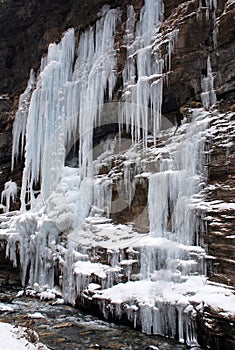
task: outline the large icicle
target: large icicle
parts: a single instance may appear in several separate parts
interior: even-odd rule
[[[129,18],[127,23],[125,40],[127,47],[127,59],[123,74],[123,81],[124,91],[122,97],[122,102],[119,117],[120,124],[126,124],[126,128],[131,131],[133,141],[138,141],[143,137],[145,148],[146,146],[148,132],[152,129],[155,136],[160,127],[161,108],[162,98],[162,82],[163,61],[158,50],[153,50],[153,36],[159,29],[163,13],[163,4],[161,0],[146,0],[140,14],[140,19],[136,24],[136,28],[134,33],[135,23],[135,14],[132,6],[129,6],[128,11]],[[149,111],[151,106],[152,113]]]
[[[16,114],[14,123],[13,127],[13,131],[12,154],[12,162],[11,166],[13,171],[14,166],[14,162],[15,158],[18,159],[19,155],[19,154],[23,155],[25,139],[26,127],[27,120],[30,100],[32,91],[34,87],[35,79],[33,70],[31,70],[30,73],[30,78],[29,78],[27,86],[23,94],[20,95],[18,110]],[[21,147],[19,146],[20,140],[21,138]]]
[[[26,141],[25,164],[23,176],[21,196],[22,208],[24,210],[27,191],[30,192],[31,205],[34,197],[33,190],[33,184],[38,182],[42,173],[42,169],[44,169],[42,181],[47,185],[43,195],[49,195],[49,192],[58,181],[54,176],[61,160],[61,151],[57,153],[57,147],[61,148],[61,133],[60,126],[64,123],[65,115],[65,111],[63,102],[65,93],[64,88],[67,81],[71,80],[72,76],[72,67],[74,59],[75,42],[74,29],[67,31],[59,44],[53,44],[49,45],[47,57],[42,59],[41,66],[41,71],[34,91],[31,98],[26,129]],[[52,143],[52,148],[50,143],[52,138],[60,129],[58,140],[56,137]]]
[[[72,73],[75,55],[75,34],[73,28],[67,31],[59,44],[53,44],[49,45],[47,57],[42,59],[39,77],[30,101],[29,111],[21,112],[23,101],[29,101],[33,78],[31,77],[25,94],[22,96],[14,127],[13,158],[18,155],[19,140],[22,136],[22,147],[26,128],[26,142],[25,163],[21,195],[22,209],[26,207],[26,199],[30,199],[32,207],[34,199],[33,185],[40,181],[43,195],[43,199],[47,199],[49,195],[56,187],[63,171],[66,149],[79,138],[79,162],[81,179],[92,176],[92,154],[93,128],[100,123],[100,114],[105,100],[106,92],[111,100],[116,81],[116,52],[114,46],[114,34],[117,20],[119,16],[119,10],[115,9],[110,10],[108,6],[104,6],[101,12],[101,19],[97,21],[96,28],[92,28],[81,34],[74,71]],[[27,113],[28,114],[27,127],[26,125]]]
[[[211,66],[210,55],[209,55],[207,59],[207,76],[203,76],[201,82],[202,91],[201,95],[201,99],[203,107],[208,110],[210,106],[214,105],[216,102],[217,101],[216,96],[214,89],[214,79]]]
[[[80,140],[79,157],[80,174],[82,178],[92,176],[92,158],[93,136],[93,129],[96,125],[100,125],[101,112],[105,101],[105,94],[108,93],[109,99],[111,99],[116,82],[116,51],[114,47],[114,34],[117,20],[119,16],[119,11],[115,9],[109,10],[109,7],[103,7],[103,17],[97,22],[95,30],[91,29],[81,36],[78,51],[78,55],[73,76],[73,82],[77,81],[74,86],[79,92],[79,104],[78,108],[79,114],[79,136]],[[72,110],[70,116],[74,115]]]
[[[196,228],[192,206],[195,200],[195,196],[201,189],[205,174],[203,168],[204,140],[203,136],[208,124],[208,119],[201,119],[193,115],[192,123],[186,135],[177,136],[175,145],[177,146],[174,150],[174,143],[163,150],[163,153],[160,159],[160,172],[154,174],[150,177],[149,192],[149,204],[150,232],[153,237],[165,237],[183,244],[190,245],[194,245],[195,239],[194,235]]]

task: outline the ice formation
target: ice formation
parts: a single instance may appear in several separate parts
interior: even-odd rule
[[[11,201],[14,203],[17,195],[17,185],[15,182],[9,181],[5,183],[4,190],[1,194],[1,204],[2,204],[5,211],[8,212],[9,212]],[[5,202],[5,206],[3,205]]]
[[[210,56],[208,56],[207,61],[207,74],[206,76],[202,76],[201,85],[202,88],[201,99],[203,107],[208,110],[210,106],[214,105],[216,102],[217,101],[216,96],[214,89],[214,79],[211,66]]]
[[[197,14],[197,19],[199,20],[203,19],[202,18],[204,12],[207,20],[212,19],[213,27],[212,34],[212,38],[214,49],[217,49],[217,39],[219,28],[219,18],[218,20],[216,16],[217,4],[217,0],[205,0],[203,4],[203,0],[199,0],[199,7],[196,14]]]
[[[23,94],[20,95],[18,110],[16,114],[14,123],[13,128],[13,134],[12,157],[12,171],[14,168],[14,162],[16,158],[16,161],[19,157],[19,154],[23,155],[24,150],[25,138],[27,120],[30,101],[31,96],[34,86],[35,81],[34,72],[35,71],[31,70],[30,75],[30,77],[26,88]],[[21,147],[19,147],[19,143],[21,139]]]
[[[199,109],[190,111],[191,123],[185,120],[175,135],[172,128],[161,131],[161,110],[163,82],[171,67],[171,54],[179,31],[169,32],[164,39],[158,31],[163,15],[163,1],[146,0],[138,18],[132,5],[127,7],[127,19],[124,38],[127,56],[123,72],[123,90],[118,115],[119,129],[126,127],[132,138],[131,147],[121,149],[119,137],[104,141],[103,150],[94,160],[93,128],[106,124],[103,113],[104,103],[112,100],[116,85],[118,52],[115,37],[116,27],[121,15],[120,10],[103,7],[96,25],[81,33],[77,49],[74,29],[67,30],[59,44],[51,44],[48,49],[48,55],[42,59],[39,75],[35,79],[32,71],[25,93],[21,97],[13,131],[13,151],[12,166],[25,145],[25,163],[21,194],[22,210],[14,218],[7,214],[0,216],[0,237],[7,240],[7,255],[17,266],[19,250],[23,285],[30,284],[36,294],[46,299],[55,297],[54,286],[60,286],[64,300],[73,304],[78,300],[97,305],[105,317],[126,318],[147,333],[153,333],[175,338],[192,346],[197,345],[195,324],[197,313],[203,308],[201,304],[204,299],[210,304],[210,295],[214,295],[211,305],[221,307],[227,312],[234,299],[233,293],[225,288],[207,283],[202,217],[203,197],[206,175],[204,164],[205,141],[209,132],[211,123],[221,116]],[[148,205],[150,232],[143,235],[138,234],[131,225],[114,225],[111,219],[112,213],[131,209],[137,183],[148,183]],[[202,104],[207,109],[216,102],[210,60],[208,56],[207,67],[207,76],[202,79]],[[66,155],[78,140],[80,153],[75,155],[77,167],[65,166]],[[2,194],[9,204],[15,193],[13,183]],[[34,184],[41,183],[41,192],[36,199],[34,192]],[[119,202],[113,200],[113,186],[119,194]],[[210,9],[216,9],[216,1],[207,4]],[[161,46],[166,47],[166,58],[161,55]],[[30,202],[31,210],[26,211],[26,207]],[[220,300],[216,301],[216,295],[220,295]]]
[[[99,120],[107,89],[109,98],[111,99],[116,80],[115,68],[116,64],[116,52],[114,46],[114,32],[119,15],[119,11],[105,6],[102,11],[101,18],[97,23],[95,29],[91,28],[81,35],[77,52],[77,58],[75,63],[75,38],[74,29],[68,30],[59,44],[50,44],[48,50],[48,55],[42,59],[40,71],[30,102],[29,109],[21,113],[22,105],[29,98],[29,91],[32,84],[32,77],[25,92],[20,99],[20,106],[13,132],[13,154],[17,156],[17,141],[22,134],[22,141],[26,131],[26,141],[25,166],[23,176],[23,182],[21,194],[22,207],[23,211],[29,197],[33,208],[34,197],[33,188],[34,184],[40,181],[44,199],[48,198],[49,194],[56,188],[63,168],[66,154],[66,147],[79,138],[80,142],[79,157],[80,175],[82,179],[92,175],[92,147],[93,129]],[[28,114],[26,130],[25,125],[27,113]],[[20,125],[23,118],[23,126]]]
[[[127,130],[131,131],[133,140],[138,141],[143,138],[146,147],[148,133],[151,131],[155,137],[160,128],[161,118],[162,89],[163,87],[163,71],[164,61],[161,56],[158,46],[154,41],[154,35],[158,32],[163,16],[163,1],[146,0],[140,14],[140,19],[135,26],[136,15],[131,4],[128,8],[128,20],[126,30],[125,42],[127,49],[127,57],[125,66],[123,72],[123,88],[122,101],[126,103],[121,104],[120,115],[120,123],[125,125]]]

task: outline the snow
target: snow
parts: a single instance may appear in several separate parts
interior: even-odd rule
[[[14,312],[14,308],[13,307],[0,302],[0,311],[3,312]]]
[[[97,217],[93,218],[88,218],[87,220],[86,229],[78,231],[75,230],[69,235],[69,239],[75,242],[77,242],[85,246],[101,246],[108,249],[115,249],[128,247],[133,244],[140,239],[139,235],[131,226],[121,225],[115,225],[112,223],[97,223]]]
[[[18,292],[16,296],[16,298],[18,298],[24,295],[24,290],[22,290]]]
[[[2,94],[4,95],[0,95],[0,100],[8,100],[9,98],[8,94]]]
[[[29,313],[28,316],[29,318],[36,319],[40,319],[45,318],[40,312],[36,312],[32,314]]]
[[[213,307],[218,310],[224,310],[229,317],[235,314],[235,297],[232,290],[227,289],[229,288],[214,285],[207,282],[205,277],[197,276],[192,276],[184,283],[174,284],[176,283],[165,281],[160,281],[156,282],[143,280],[144,281],[121,283],[103,291],[98,291],[94,298],[103,299],[109,299],[113,303],[119,303],[131,300],[136,300],[137,304],[142,303],[153,307],[158,300],[165,301],[175,304],[183,303],[187,305],[190,303],[195,303],[199,305],[202,301],[208,305]]]
[[[56,299],[56,294],[51,290],[47,290],[40,293],[40,299],[43,300],[52,300]]]
[[[35,332],[29,329],[24,328],[20,327],[15,327],[9,324],[0,322],[0,326],[1,342],[0,348],[3,350],[10,350],[14,349],[21,350],[47,350],[48,348],[44,345],[42,343],[38,342],[38,337]],[[34,343],[30,342],[27,338],[27,337],[32,340],[34,339],[35,341]]]
[[[108,300],[110,304],[110,309],[115,308],[117,314],[121,314],[122,310],[121,305],[125,305],[125,309],[131,308],[135,313],[128,313],[130,321],[133,321],[135,326],[137,317],[143,331],[148,334],[152,333],[152,329],[155,334],[167,335],[166,330],[171,333],[170,337],[175,337],[178,331],[179,341],[183,342],[186,334],[186,343],[191,346],[197,345],[194,318],[196,311],[192,305],[197,305],[197,311],[207,305],[211,307],[225,317],[233,317],[235,313],[235,297],[232,290],[228,290],[228,288],[219,286],[215,286],[207,282],[205,277],[199,276],[191,276],[185,283],[177,283],[160,280],[161,281],[141,281],[122,283],[102,291],[97,291],[93,298],[100,302],[102,308],[102,302]],[[164,320],[171,318],[170,329],[166,327]],[[108,311],[103,309],[104,316],[108,318]],[[179,324],[175,323],[177,313],[179,318]]]

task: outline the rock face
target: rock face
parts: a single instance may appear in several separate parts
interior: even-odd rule
[[[167,113],[174,112],[177,108],[183,104],[195,101],[200,102],[201,84],[200,78],[206,69],[206,62],[209,52],[211,56],[213,70],[215,77],[215,84],[217,99],[220,101],[221,109],[234,104],[234,61],[232,58],[235,51],[235,43],[231,32],[234,27],[234,17],[235,9],[233,3],[224,1],[218,1],[218,6],[215,12],[215,19],[207,20],[206,7],[202,7],[199,12],[199,1],[175,2],[171,1],[166,3],[166,13],[169,15],[163,24],[163,31],[170,27],[179,29],[178,38],[172,59],[172,72],[169,77],[169,84],[165,89],[164,96],[163,113]]]
[[[14,267],[12,261],[11,263],[10,259],[6,259],[5,254],[6,245],[6,241],[2,241],[0,247],[0,264],[1,268],[0,271],[0,303],[1,301],[1,297],[2,297],[1,293],[3,293],[5,287],[6,289],[10,286],[12,288],[21,286],[20,272],[19,268]]]
[[[234,209],[232,206],[234,202],[235,190],[235,150],[234,143],[235,137],[234,114],[231,118],[222,120],[215,126],[215,130],[210,141],[210,150],[208,162],[209,168],[209,189],[208,198],[215,203],[208,212],[209,217],[207,221],[207,240],[209,254],[217,257],[212,270],[210,273],[213,280],[230,285],[235,286],[235,280],[234,267],[235,261],[234,240],[235,222]]]

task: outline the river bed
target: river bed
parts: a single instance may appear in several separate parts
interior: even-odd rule
[[[125,326],[120,326],[100,320],[77,309],[68,305],[55,305],[51,302],[39,300],[31,297],[23,296],[16,298],[17,291],[7,291],[0,293],[0,321],[7,322],[16,325],[29,327],[37,332],[41,341],[52,350],[84,350],[88,349],[115,350],[174,350],[182,350],[187,348],[185,345],[176,343],[175,341],[156,336],[148,336],[138,331]]]

